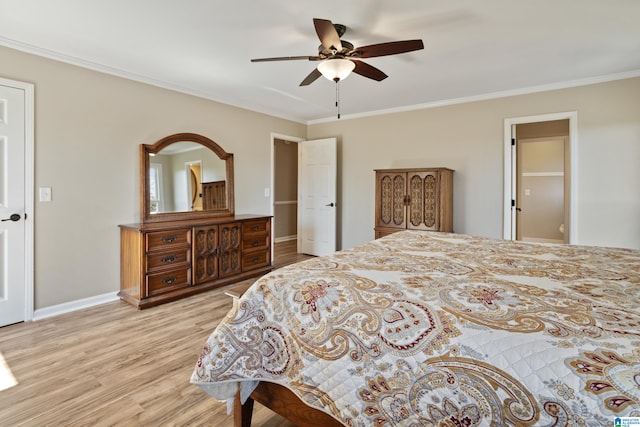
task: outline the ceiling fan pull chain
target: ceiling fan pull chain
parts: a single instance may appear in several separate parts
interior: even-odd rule
[[[340,119],[340,115],[339,96],[339,79],[336,79],[336,102],[337,114],[337,118]]]

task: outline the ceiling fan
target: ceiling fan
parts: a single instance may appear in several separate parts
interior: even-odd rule
[[[318,49],[318,55],[312,56],[295,56],[264,58],[251,59],[251,62],[258,62],[300,60],[321,61],[319,65],[301,82],[299,86],[306,86],[312,83],[322,75],[329,79],[337,82],[347,77],[352,72],[377,81],[381,81],[388,77],[384,72],[360,60],[360,58],[368,58],[399,54],[419,50],[425,48],[421,39],[387,42],[354,48],[353,44],[341,38],[346,30],[346,26],[333,23],[329,20],[314,18],[313,20],[316,32],[320,40],[321,44]]]

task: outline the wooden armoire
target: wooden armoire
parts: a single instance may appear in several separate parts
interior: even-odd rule
[[[407,169],[379,169],[375,170],[376,181],[375,186],[375,239],[405,229],[453,232],[453,170],[446,168],[409,168]]]
[[[226,182],[225,180],[202,183],[203,210],[213,210],[226,208]]]

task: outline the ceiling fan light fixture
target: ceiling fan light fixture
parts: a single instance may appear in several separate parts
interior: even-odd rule
[[[322,61],[318,64],[317,68],[320,73],[326,78],[332,81],[337,81],[342,80],[349,76],[355,67],[355,63],[349,60],[341,58],[333,58]]]

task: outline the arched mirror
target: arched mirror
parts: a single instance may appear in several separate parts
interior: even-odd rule
[[[181,133],[168,136],[151,145],[141,144],[141,210],[142,222],[154,222],[228,216],[234,214],[233,154],[228,153],[212,140],[201,135],[190,133]]]

